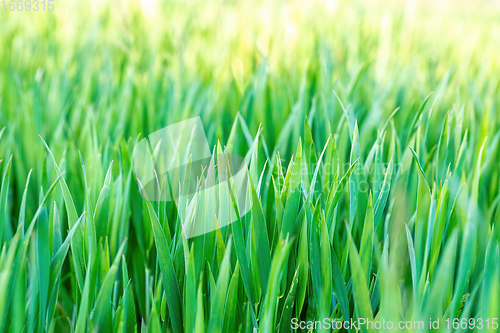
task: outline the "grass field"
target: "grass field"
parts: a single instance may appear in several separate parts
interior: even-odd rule
[[[489,2],[455,3],[308,1],[196,1],[150,2],[56,2],[53,12],[0,11],[0,244],[0,332],[291,332],[298,321],[304,325],[296,331],[339,331],[320,325],[305,327],[326,319],[353,321],[367,319],[376,324],[339,330],[345,332],[457,332],[497,332],[500,321],[500,148],[500,6]],[[190,215],[189,206],[143,198],[131,155],[137,142],[158,129],[200,115],[211,150],[243,156],[248,163],[250,211],[226,227],[192,238],[185,237],[180,216]],[[198,210],[199,218],[213,224],[217,216],[209,208]],[[217,205],[227,209],[236,200],[220,201]],[[395,326],[377,329],[380,322]],[[162,190],[169,191],[169,183],[162,183]]]

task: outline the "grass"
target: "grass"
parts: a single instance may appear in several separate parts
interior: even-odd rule
[[[356,3],[270,3],[178,1],[159,4],[154,13],[143,12],[135,2],[105,5],[95,3],[55,4],[55,13],[0,13],[0,157],[1,161],[0,216],[0,331],[19,332],[135,332],[290,332],[293,317],[305,321],[331,319],[424,322],[424,329],[400,329],[409,332],[430,331],[429,320],[440,320],[439,332],[494,332],[500,313],[499,203],[500,85],[498,9],[481,4],[445,6]],[[134,171],[132,153],[136,143],[151,132],[199,114],[211,147],[248,158],[252,211],[219,230],[188,239],[183,235],[177,206],[172,202],[157,202],[144,199]],[[207,221],[215,219],[209,209],[200,212]],[[366,326],[360,332],[378,331]]]

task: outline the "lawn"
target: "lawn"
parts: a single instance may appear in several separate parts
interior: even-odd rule
[[[303,331],[334,332],[498,332],[500,321],[500,5],[476,0],[469,3],[396,1],[363,3],[356,1],[171,1],[55,2],[54,11],[27,11],[27,1],[20,10],[10,11],[8,3],[0,13],[0,332],[280,332]],[[152,133],[193,118],[199,120],[199,139],[152,141]],[[158,167],[172,162],[172,154],[161,154],[163,143],[172,144],[182,167],[152,177],[148,188],[140,172],[150,156]],[[191,145],[204,143],[213,160],[197,174]],[[242,162],[243,188],[237,191],[235,167],[223,168],[230,160]],[[191,225],[207,228],[195,233]]]

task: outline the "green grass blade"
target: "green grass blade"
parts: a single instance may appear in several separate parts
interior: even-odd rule
[[[174,332],[178,333],[183,332],[181,298],[178,283],[171,256],[166,239],[156,214],[151,203],[147,199],[146,202],[153,230],[154,238],[156,246],[159,265],[162,274],[169,312]],[[145,192],[140,181],[139,186],[145,196]]]

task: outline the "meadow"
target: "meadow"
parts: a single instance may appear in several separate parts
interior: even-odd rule
[[[246,1],[195,1],[56,2],[54,11],[0,11],[0,332],[281,332],[302,331],[337,332],[482,332],[498,332],[500,321],[500,147],[500,6],[490,2],[448,2]],[[220,229],[190,238],[184,234],[180,216],[191,216],[190,205],[151,200],[145,196],[134,167],[133,149],[140,140],[159,129],[199,115],[211,150],[243,156],[248,165],[250,211]],[[395,328],[368,326],[333,329],[314,323],[325,320],[391,322]],[[207,223],[217,223],[213,210],[201,207],[196,214]],[[217,203],[220,208],[238,210],[235,197]],[[170,182],[160,182],[161,191],[171,191]]]

